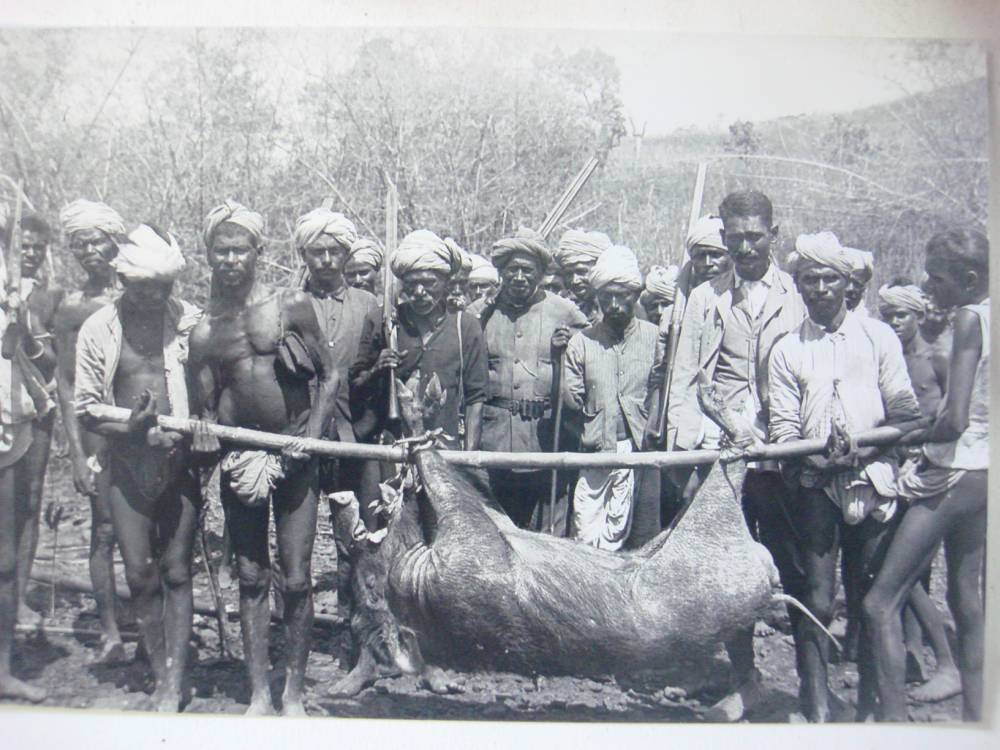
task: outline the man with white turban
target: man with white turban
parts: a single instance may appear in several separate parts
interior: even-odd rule
[[[494,296],[500,284],[500,278],[496,267],[483,256],[476,254],[470,254],[471,266],[468,276],[468,289],[470,301],[474,302],[478,300],[488,299]]]
[[[480,299],[470,305],[469,313],[480,318],[489,354],[488,399],[483,408],[484,420],[482,450],[537,452],[552,449],[554,404],[559,395],[553,392],[562,355],[572,333],[586,326],[586,319],[571,301],[543,291],[539,285],[551,257],[542,237],[530,229],[521,228],[511,237],[496,240],[491,256],[499,273],[500,287],[495,296]],[[555,528],[560,536],[566,533],[566,493],[561,493],[554,517],[548,503],[552,479],[549,470],[489,470],[490,483],[495,497],[516,525],[522,528]]]
[[[376,294],[377,282],[383,264],[383,252],[376,242],[367,238],[361,238],[352,243],[344,269],[344,277],[349,286],[365,290],[372,294]]]
[[[800,590],[790,590],[828,627],[832,619],[837,575],[837,546],[839,541],[849,569],[864,572],[858,578],[866,587],[876,574],[883,546],[896,524],[890,523],[896,513],[896,461],[878,448],[856,449],[848,435],[888,424],[903,423],[920,418],[920,410],[907,373],[900,341],[885,323],[847,311],[845,295],[853,268],[853,257],[831,232],[800,235],[788,262],[809,317],[774,345],[769,362],[770,402],[769,425],[771,442],[816,438],[828,440],[826,453],[782,463],[782,471],[797,497],[787,508],[804,574]],[[827,636],[809,618],[793,618],[802,714],[810,721],[828,721],[831,717],[827,670]],[[862,633],[859,661],[859,717],[870,714],[875,687],[874,662],[866,655],[871,645]]]
[[[461,262],[460,267],[450,275],[448,282],[448,288],[445,300],[446,308],[449,312],[456,313],[466,309],[470,302],[469,280],[473,265],[473,256],[464,249],[451,237],[444,237],[444,243],[460,256]]]
[[[220,493],[234,544],[240,585],[240,612],[251,695],[247,714],[274,714],[270,684],[269,629],[272,570],[267,552],[269,517],[273,511],[280,564],[287,673],[282,702],[283,715],[304,715],[305,669],[309,654],[313,613],[311,567],[318,508],[318,460],[305,451],[302,438],[321,438],[338,407],[339,373],[332,360],[332,349],[318,321],[313,299],[332,295],[344,285],[338,270],[352,238],[347,222],[328,213],[310,212],[298,222],[296,236],[309,269],[307,285],[316,295],[301,289],[274,288],[260,280],[255,272],[263,246],[263,221],[258,213],[228,201],[210,212],[205,224],[207,259],[212,272],[210,312],[192,333],[188,369],[196,390],[192,402],[197,416],[227,426],[252,428],[297,437],[280,453],[227,446],[221,453]],[[195,434],[192,449],[209,457],[220,453],[219,441],[207,434]]]
[[[671,450],[713,449],[719,447],[721,435],[718,426],[703,414],[697,395],[698,374],[703,372],[719,392],[752,427],[757,438],[767,440],[768,387],[767,366],[773,344],[801,323],[806,311],[791,277],[774,264],[771,251],[778,235],[770,199],[757,190],[732,192],[723,199],[718,212],[723,224],[723,238],[731,263],[730,268],[692,290],[684,311],[669,391],[666,447]],[[775,463],[750,463],[740,498],[750,531],[772,554],[786,589],[794,588],[798,573],[792,532],[788,527],[783,509],[791,500]],[[762,696],[761,673],[754,667],[753,626],[742,630],[726,643],[732,667],[732,691],[709,709],[708,718],[713,721],[738,721]],[[672,470],[673,484],[682,494],[683,504],[692,501],[709,467]]]
[[[482,405],[486,398],[487,374],[487,356],[481,328],[474,315],[449,311],[445,303],[449,280],[463,266],[462,250],[454,243],[449,243],[429,230],[417,230],[405,236],[389,260],[391,270],[399,281],[398,304],[393,316],[397,319],[397,345],[392,349],[388,344],[381,311],[372,313],[366,320],[359,355],[351,371],[352,392],[384,418],[387,404],[388,378],[394,376],[406,381],[417,370],[425,387],[435,375],[444,392],[445,402],[428,429],[441,427],[456,445],[460,431],[464,433],[464,447],[470,450],[478,449],[482,424]],[[463,413],[465,427],[459,427]]]
[[[20,288],[8,296],[4,287],[0,304],[0,325],[5,347],[13,345],[13,352],[0,358],[0,559],[5,561],[0,583],[0,697],[39,702],[45,698],[45,690],[17,679],[10,671],[16,624],[35,625],[41,618],[25,604],[24,597],[36,549],[40,520],[43,481],[48,456],[54,413],[52,376],[55,365],[52,337],[54,310],[62,295],[61,290],[49,287],[39,276],[48,251],[51,231],[47,222],[36,214],[24,214],[18,227],[5,226],[0,231],[4,239],[20,231],[22,251]]]
[[[174,237],[144,223],[121,241],[111,265],[122,281],[122,298],[98,309],[81,325],[76,347],[74,408],[81,427],[106,438],[106,453],[97,457],[101,477],[108,482],[113,529],[122,555],[140,630],[152,663],[156,684],[154,699],[158,711],[179,711],[192,622],[191,556],[201,501],[198,479],[188,459],[188,441],[183,435],[157,427],[156,416],[161,413],[184,418],[189,416],[189,397],[185,370],[191,333],[202,314],[196,307],[171,295],[175,279],[185,263]],[[108,406],[132,407],[127,425],[109,420]]]
[[[89,569],[103,637],[97,661],[113,663],[124,658],[124,648],[115,615],[115,597],[113,559],[115,541],[111,511],[110,488],[105,468],[107,447],[105,437],[81,427],[74,408],[76,348],[80,327],[92,314],[117,299],[119,294],[112,262],[118,252],[118,243],[125,244],[125,227],[118,213],[105,204],[78,200],[67,205],[60,213],[62,228],[71,252],[86,276],[81,288],[65,293],[57,307],[53,321],[54,343],[57,360],[57,391],[70,454],[75,489],[89,499],[91,511]]]
[[[588,281],[588,275],[601,254],[612,245],[610,238],[605,233],[569,229],[560,238],[554,258],[560,266],[565,284],[570,293],[572,299],[587,317],[589,322],[593,323],[600,319],[600,312],[594,296],[594,291]]]
[[[874,255],[870,252],[858,249],[844,247],[850,259],[851,269],[848,287],[845,298],[848,310],[866,316],[870,315],[863,302],[864,295],[873,275],[874,269]]]
[[[647,417],[646,406],[648,376],[653,364],[658,334],[656,326],[635,317],[635,308],[643,282],[635,254],[626,247],[612,246],[603,252],[589,273],[588,280],[595,292],[603,319],[571,337],[565,355],[564,405],[582,419],[581,447],[585,451],[629,453],[640,449]],[[659,471],[636,471],[626,469],[582,469],[574,491],[573,537],[602,549],[618,550],[628,541],[631,546],[637,546],[659,531]],[[655,506],[656,522],[652,524],[645,514],[648,506]],[[633,518],[640,509],[644,515],[634,518],[637,529],[633,532]]]
[[[640,303],[645,309],[648,321],[659,327],[664,321],[669,322],[670,314],[676,296],[679,271],[677,266],[662,267],[657,265],[650,268],[645,280],[644,290],[640,296]]]

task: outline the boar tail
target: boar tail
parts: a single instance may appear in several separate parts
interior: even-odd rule
[[[800,610],[804,614],[818,627],[826,634],[833,643],[839,653],[843,653],[843,649],[837,638],[833,635],[827,627],[822,624],[819,620],[808,608],[795,598],[789,595],[782,593],[773,593],[773,601],[780,601],[793,606]]]

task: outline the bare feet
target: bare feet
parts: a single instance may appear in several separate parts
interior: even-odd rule
[[[33,686],[10,675],[0,677],[0,697],[24,700],[34,703],[38,703],[46,699],[47,693],[44,688]]]
[[[754,637],[767,637],[773,635],[776,630],[763,620],[758,620],[754,626]]]
[[[36,612],[28,607],[23,602],[18,606],[17,624],[32,627],[36,627],[41,624],[43,617],[40,613]]]
[[[308,716],[304,705],[301,698],[296,699],[283,699],[282,709],[280,713],[282,716],[289,717],[303,717]]]
[[[258,698],[253,698],[244,715],[251,716],[266,716],[277,715],[269,696]]]
[[[960,694],[962,689],[960,675],[956,667],[952,665],[938,670],[928,681],[913,690],[910,694],[915,701],[925,703],[941,701]]]
[[[763,698],[763,691],[760,672],[755,669],[751,677],[738,687],[731,693],[720,700],[705,712],[704,717],[705,722],[726,723],[737,722]]]
[[[435,667],[427,667],[420,676],[420,684],[436,694],[440,695],[463,692],[463,688],[458,681],[449,679],[442,669]]]
[[[179,691],[163,689],[154,692],[151,698],[154,711],[164,713],[180,713],[181,696]]]
[[[96,664],[116,664],[126,662],[126,654],[123,642],[119,639],[115,640],[105,640],[99,653],[93,659],[91,663]]]

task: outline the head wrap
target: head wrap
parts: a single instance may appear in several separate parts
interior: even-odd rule
[[[203,239],[207,248],[211,245],[212,238],[217,228],[224,223],[230,223],[235,224],[250,232],[258,243],[263,242],[264,220],[262,215],[247,208],[238,202],[231,200],[226,201],[212,209],[206,217],[203,227]]]
[[[898,285],[892,286],[884,285],[877,291],[881,304],[908,309],[918,313],[924,313],[927,300],[919,286],[913,285]]]
[[[444,242],[452,251],[458,253],[461,260],[461,264],[460,269],[463,273],[467,274],[472,271],[473,263],[471,254],[466,251],[451,237],[445,237]]]
[[[612,246],[611,240],[606,234],[598,232],[588,232],[571,229],[565,232],[560,239],[555,256],[556,261],[564,268],[568,265],[581,262],[597,260],[603,252]]]
[[[357,240],[357,232],[354,224],[341,213],[333,211],[327,208],[321,207],[312,210],[298,218],[295,225],[293,236],[296,248],[301,249],[306,247],[324,234],[331,236],[346,250],[350,249],[352,244]]]
[[[870,279],[874,272],[874,257],[871,252],[853,248],[845,248],[851,258],[852,268],[852,272],[865,272]]]
[[[716,216],[707,215],[698,219],[687,235],[685,242],[685,247],[688,253],[697,245],[713,247],[724,251],[727,249],[722,239],[723,224],[722,219]]]
[[[61,211],[59,217],[63,231],[67,236],[84,229],[96,228],[109,235],[124,235],[126,231],[122,217],[113,209],[105,203],[78,199],[65,206]]]
[[[393,274],[399,278],[409,272],[428,270],[450,275],[461,269],[462,261],[457,245],[450,246],[445,241],[429,230],[416,230],[404,237],[390,259],[390,267]]]
[[[617,283],[622,284],[633,290],[640,290],[643,286],[643,281],[636,256],[628,247],[613,245],[601,254],[588,276],[588,280],[592,287],[598,291],[610,283]]]
[[[377,270],[381,268],[383,260],[383,255],[382,251],[374,241],[366,238],[361,238],[356,240],[351,244],[347,260],[353,260],[370,265]]]
[[[469,276],[469,282],[487,282],[497,284],[500,282],[498,271],[485,257],[477,254],[471,254],[472,267]]]
[[[673,265],[668,267],[653,266],[646,275],[645,288],[646,293],[666,303],[673,303],[675,298],[679,268]]]
[[[186,264],[175,238],[168,234],[169,241],[166,241],[150,227],[144,224],[139,226],[129,234],[126,242],[120,244],[118,253],[111,263],[115,271],[130,281],[140,280],[174,281]]]
[[[811,263],[832,268],[846,277],[852,271],[852,257],[848,249],[842,246],[837,238],[832,232],[825,231],[814,234],[804,234],[797,236],[795,244],[795,250],[788,255],[787,263],[789,270],[793,275],[797,273],[807,264]]]
[[[547,268],[553,259],[552,254],[545,245],[542,236],[532,229],[522,227],[517,230],[513,237],[498,240],[493,244],[491,256],[494,265],[498,268],[502,268],[515,253],[524,253],[534,258],[543,268]]]

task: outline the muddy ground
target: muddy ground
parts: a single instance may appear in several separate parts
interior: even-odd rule
[[[706,661],[680,664],[670,673],[601,679],[530,677],[499,673],[449,673],[461,691],[440,697],[418,687],[415,677],[386,678],[351,700],[327,697],[326,690],[347,673],[351,638],[342,620],[316,628],[308,672],[309,712],[316,716],[458,719],[657,722],[701,722],[704,710],[724,694],[729,668],[723,652]],[[15,648],[14,673],[48,689],[47,707],[147,710],[151,686],[147,668],[141,660],[107,666],[91,663],[96,652],[98,622],[90,596],[56,589],[54,611],[50,611],[52,588],[36,581],[28,590],[28,604],[43,616],[44,627],[68,629],[70,633],[20,632]],[[249,697],[240,654],[236,582],[224,580],[223,595],[229,615],[227,630],[236,661],[219,660],[219,634],[214,617],[195,615],[190,674],[191,697],[185,712],[238,714],[245,710]],[[771,618],[776,632],[755,639],[758,666],[763,674],[768,696],[747,718],[752,722],[786,722],[796,707],[797,684],[792,643],[779,608]],[[86,560],[90,511],[85,500],[74,493],[66,459],[54,457],[47,482],[46,503],[58,498],[64,507],[55,572],[81,581],[88,579]],[[314,560],[317,611],[336,620],[335,559],[327,510],[322,508]],[[955,698],[936,704],[911,704],[911,716],[916,721],[954,721],[960,719],[960,700]],[[831,687],[848,702],[854,701],[857,672],[854,664],[834,664],[831,669]],[[52,573],[53,532],[43,522],[36,564],[38,573]],[[272,630],[273,694],[280,697],[283,680],[281,632],[277,627]],[[209,504],[210,556],[217,562],[220,546],[221,513],[214,498]],[[210,602],[208,582],[200,556],[196,556],[195,601]],[[943,611],[942,561],[935,566],[932,594]],[[127,605],[121,606],[120,619],[128,633],[136,632]],[[117,564],[119,590],[126,591],[120,560]],[[842,635],[844,619],[839,616],[832,630]],[[132,658],[136,639],[130,637],[126,648]],[[928,649],[926,660],[929,670],[934,661]]]

